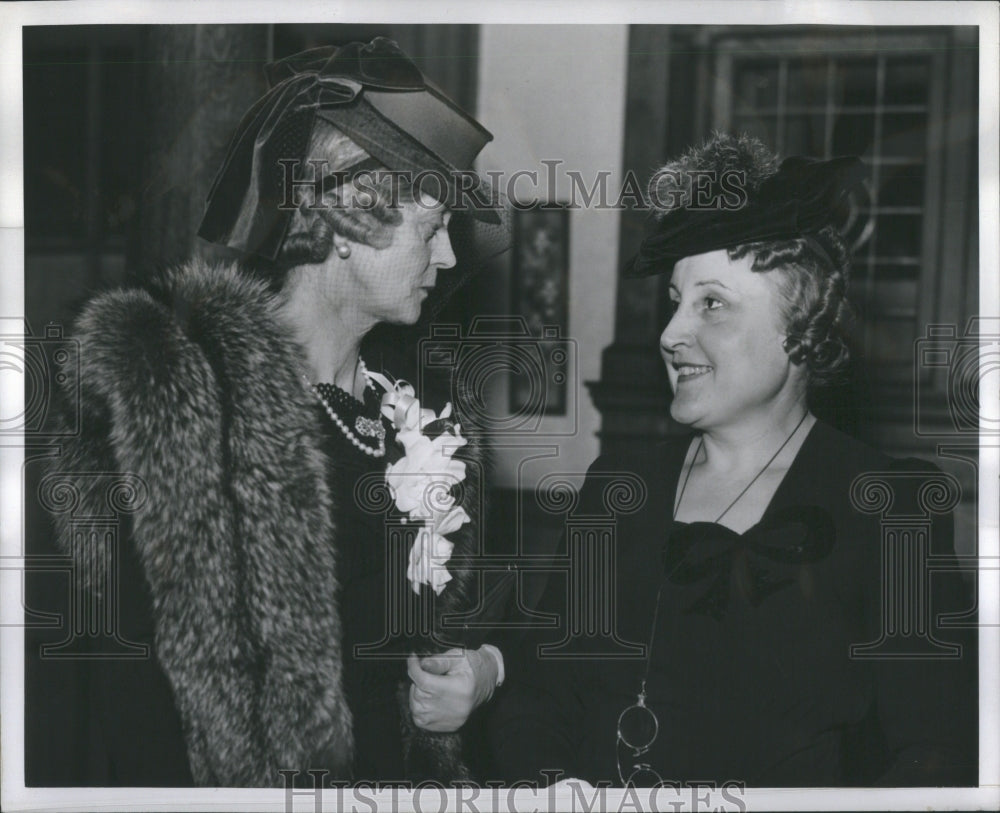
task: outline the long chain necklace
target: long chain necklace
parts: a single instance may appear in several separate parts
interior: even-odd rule
[[[644,674],[641,680],[640,690],[637,695],[637,705],[641,707],[645,707],[647,698],[646,687],[650,669],[651,661],[651,655],[654,642],[660,604],[662,595],[662,579],[655,598],[653,618],[650,631],[649,641],[646,651]]]
[[[329,400],[319,388],[330,385],[314,384],[304,374],[303,379],[316,395],[322,405],[333,422],[356,448],[368,455],[375,458],[384,457],[386,449],[385,442],[386,432],[381,420],[360,415],[355,418],[353,430],[332,407]],[[375,388],[363,359],[359,356],[359,368],[366,381],[366,388],[374,390]],[[359,438],[355,431],[362,436],[376,440],[378,446],[373,446]]]
[[[809,413],[807,410],[788,436],[762,468],[713,522],[718,523],[750,489],[769,468],[792,439],[804,422]],[[703,436],[700,436],[697,448],[688,465],[687,471],[673,512],[673,519],[676,519],[693,466],[703,447]]]
[[[663,588],[662,578],[655,599],[654,608],[643,672],[635,705],[647,711],[651,716],[655,726],[650,745],[658,732],[659,722],[655,714],[647,705],[647,693],[646,689],[651,667],[651,656],[654,643]],[[717,524],[749,490],[753,485],[769,468],[798,431],[808,415],[807,411],[786,439],[758,473],[736,497],[715,521]],[[694,464],[703,446],[703,438],[700,436],[698,445],[687,468],[677,499],[672,518],[676,519]]]

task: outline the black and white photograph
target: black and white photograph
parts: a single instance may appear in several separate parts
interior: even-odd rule
[[[1000,480],[1000,270],[998,266],[998,7],[981,3],[497,3],[118,3],[82,1],[9,3],[0,13],[0,279],[3,285],[1,806],[6,810],[625,810],[996,809],[1000,804]]]

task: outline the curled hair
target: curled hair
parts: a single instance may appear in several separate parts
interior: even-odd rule
[[[777,289],[782,301],[781,311],[786,331],[785,349],[792,361],[806,365],[810,384],[819,386],[833,383],[840,379],[847,368],[850,357],[846,336],[850,315],[846,297],[850,266],[850,255],[836,227],[828,225],[816,233],[798,239],[750,243],[727,249],[728,256],[733,260],[752,255],[752,271],[777,273]]]
[[[755,242],[733,246],[727,249],[728,258],[736,260],[750,255],[754,272],[775,272],[786,334],[785,349],[793,362],[806,365],[810,385],[825,385],[838,380],[846,370],[850,358],[846,335],[850,315],[846,295],[851,266],[850,254],[837,228],[831,224],[815,232],[798,238]],[[746,134],[735,136],[717,132],[701,146],[692,148],[678,159],[665,165],[651,179],[649,193],[653,202],[690,200],[692,177],[699,172],[714,172],[717,179],[727,172],[740,172],[752,208],[754,194],[762,182],[778,171],[778,158],[759,140]],[[654,216],[661,218],[677,206],[656,205]]]
[[[280,291],[289,271],[299,265],[324,263],[334,249],[334,235],[339,234],[355,242],[382,249],[392,243],[394,227],[402,223],[402,212],[397,204],[412,196],[412,191],[405,188],[393,189],[391,178],[385,167],[373,167],[339,187],[325,192],[322,201],[317,201],[311,194],[306,194],[291,218],[289,229],[274,260],[255,255],[244,258],[243,267],[250,273],[266,281],[272,290]],[[307,158],[326,157],[328,174],[344,170],[370,158],[367,152],[340,130],[324,120],[317,118],[306,153]],[[363,188],[359,185],[363,176],[365,181]]]

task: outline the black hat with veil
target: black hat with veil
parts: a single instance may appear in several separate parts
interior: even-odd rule
[[[472,170],[472,162],[493,136],[424,76],[415,64],[390,40],[380,37],[367,44],[356,42],[344,46],[310,49],[265,66],[270,89],[242,118],[208,196],[206,210],[198,233],[203,239],[267,260],[275,260],[291,227],[297,193],[311,185],[322,194],[366,172],[394,174],[401,184],[434,197],[474,224],[462,232],[476,245],[478,257],[495,254],[507,247],[509,230],[504,197]],[[361,161],[349,157],[345,165],[316,160],[308,153],[313,134],[324,122],[342,132],[366,154]]]

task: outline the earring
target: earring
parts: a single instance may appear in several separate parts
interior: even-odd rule
[[[351,255],[351,250],[349,245],[344,244],[336,246],[336,252],[338,256],[342,259],[347,259]]]

